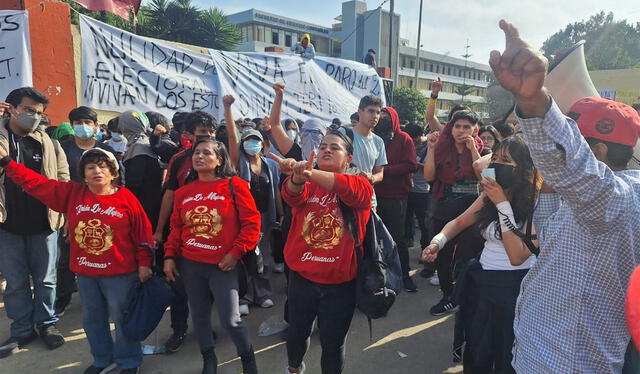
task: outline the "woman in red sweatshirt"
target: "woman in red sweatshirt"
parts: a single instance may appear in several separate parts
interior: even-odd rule
[[[354,240],[344,219],[339,203],[341,201],[354,210],[360,236],[359,241],[363,240],[370,212],[373,188],[364,176],[344,174],[352,160],[353,145],[347,136],[337,131],[329,131],[320,143],[317,159],[317,169],[313,169],[314,155],[307,161],[297,162],[293,159],[279,160],[282,172],[291,176],[283,183],[282,192],[283,199],[292,207],[292,225],[284,251],[286,263],[291,270],[288,287],[289,325],[287,345],[289,373],[302,373],[305,367],[303,359],[309,344],[309,339],[316,316],[318,320],[322,348],[321,365],[323,374],[341,374],[344,364],[344,345],[355,308],[355,280],[357,272],[357,259]]]
[[[116,365],[121,369],[120,373],[137,373],[142,363],[142,353],[140,343],[129,339],[122,334],[121,325],[129,291],[139,279],[142,283],[153,275],[150,268],[152,255],[149,245],[153,241],[150,223],[138,200],[129,190],[114,184],[118,177],[118,164],[114,155],[100,148],[90,149],[82,155],[78,164],[78,173],[85,183],[52,181],[9,159],[5,151],[0,147],[0,164],[12,180],[30,194],[53,210],[66,214],[70,231],[70,269],[77,274],[79,291],[82,298],[82,313],[83,327],[88,339],[95,362],[85,370],[84,374],[97,374],[108,368],[114,369]],[[109,330],[109,317],[116,325],[116,337],[114,343]]]
[[[256,207],[247,182],[235,176],[235,170],[231,165],[230,158],[223,144],[207,137],[196,142],[192,158],[193,168],[199,179],[180,188],[175,193],[174,206],[171,218],[171,232],[165,247],[164,271],[170,281],[174,281],[178,271],[182,274],[190,306],[193,324],[197,327],[196,332],[203,357],[203,374],[215,374],[217,369],[217,360],[214,350],[214,340],[211,323],[211,309],[215,299],[221,323],[231,336],[241,360],[244,374],[256,374],[257,370],[254,353],[250,343],[247,329],[240,317],[239,308],[238,280],[236,264],[245,253],[255,248],[260,238],[260,214]]]

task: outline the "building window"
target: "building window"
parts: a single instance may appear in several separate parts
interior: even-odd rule
[[[451,75],[451,68],[449,67],[447,67],[447,75]]]
[[[432,72],[434,71],[433,67],[433,63],[430,63],[429,66],[429,71]]]
[[[271,41],[273,44],[278,45],[280,44],[279,31],[274,29],[273,31],[272,29]]]
[[[256,36],[256,41],[265,42],[265,27],[261,25],[257,25],[256,28],[257,35]]]
[[[286,33],[285,36],[285,46],[290,47],[292,46],[292,35],[290,33]]]

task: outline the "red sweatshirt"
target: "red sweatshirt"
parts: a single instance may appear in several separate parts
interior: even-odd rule
[[[256,248],[260,238],[260,214],[257,209],[247,182],[237,177],[233,177],[235,204],[229,186],[229,179],[222,179],[210,182],[195,181],[178,189],[175,193],[174,207],[171,218],[171,231],[168,240],[165,244],[165,256],[181,256],[190,260],[205,263],[218,264],[226,254],[230,253],[238,260],[247,252]]]
[[[88,276],[110,276],[129,273],[137,271],[139,266],[151,266],[152,255],[149,245],[153,240],[150,222],[136,197],[126,188],[118,186],[118,191],[111,195],[95,195],[85,186],[75,182],[62,182],[50,180],[20,164],[11,161],[4,169],[9,177],[27,192],[55,211],[66,214],[70,230],[70,269],[75,273]]]
[[[337,284],[354,280],[357,274],[357,260],[354,241],[347,225],[344,221],[338,199],[354,209],[361,243],[363,239],[370,213],[373,189],[370,183],[362,176],[335,174],[335,182],[333,191],[328,191],[313,182],[307,182],[300,194],[292,194],[287,188],[287,182],[283,183],[282,192],[283,199],[292,207],[292,224],[284,250],[285,260],[288,266],[305,278],[317,283],[328,284]]]
[[[417,169],[416,153],[415,146],[410,136],[401,130],[399,118],[397,112],[391,107],[385,107],[383,110],[390,114],[394,134],[393,138],[386,147],[386,152],[388,164],[383,169],[384,176],[383,181],[375,185],[376,197],[387,198],[407,199],[412,187],[412,175]]]

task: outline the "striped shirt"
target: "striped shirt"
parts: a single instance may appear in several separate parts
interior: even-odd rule
[[[541,252],[537,261],[523,281],[515,312],[514,329],[515,336],[513,366],[518,374],[621,373],[626,349],[630,339],[625,320],[624,303],[628,281],[633,270],[640,260],[640,170],[613,171],[603,163],[596,160],[574,121],[564,116],[554,102],[544,118],[519,119],[534,162],[546,183],[553,187],[561,198],[561,202],[537,207],[543,212],[546,208],[548,218],[536,222],[540,236]]]

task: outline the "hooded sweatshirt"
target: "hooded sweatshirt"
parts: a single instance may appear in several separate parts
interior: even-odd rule
[[[412,187],[412,173],[416,171],[417,167],[415,146],[410,136],[406,133],[401,131],[399,117],[396,111],[391,107],[386,107],[382,110],[387,112],[391,118],[393,134],[393,139],[386,145],[387,163],[383,170],[384,174],[383,181],[375,185],[375,191],[377,196],[381,198],[386,198],[407,199]]]

